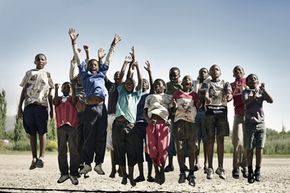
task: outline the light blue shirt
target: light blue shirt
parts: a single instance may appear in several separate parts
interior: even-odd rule
[[[116,107],[116,117],[123,116],[131,123],[135,123],[136,122],[137,110],[137,106],[142,95],[142,91],[141,90],[137,91],[133,91],[132,93],[128,93],[125,89],[124,85],[118,86],[118,93],[119,93],[118,97],[118,101]]]

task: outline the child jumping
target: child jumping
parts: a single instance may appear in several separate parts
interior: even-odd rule
[[[54,118],[53,117],[53,110],[51,92],[54,86],[50,73],[46,72],[44,68],[47,63],[47,57],[41,53],[36,55],[34,62],[37,68],[27,71],[20,85],[23,88],[21,94],[18,109],[18,118],[23,118],[23,125],[27,134],[29,134],[31,150],[32,152],[32,162],[29,168],[31,170],[36,168],[42,168],[44,165],[44,158],[46,143],[47,124],[48,118],[48,105],[50,110],[50,119]],[[37,132],[39,136],[39,144],[40,150],[39,157],[37,157]],[[22,107],[24,101],[24,112]]]
[[[261,83],[259,86],[259,81],[257,75],[253,74],[249,74],[246,79],[247,88],[243,91],[243,97],[245,104],[245,145],[247,150],[248,172],[248,182],[253,183],[256,181],[260,182],[260,176],[261,176],[260,172],[262,159],[263,150],[266,138],[265,118],[262,104],[264,100],[269,103],[273,103],[273,99],[267,92],[265,89],[265,84]],[[253,168],[252,163],[253,159],[254,147],[256,150],[256,168],[253,173]]]

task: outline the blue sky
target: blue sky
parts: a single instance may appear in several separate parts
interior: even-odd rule
[[[290,67],[290,1],[258,0],[253,1],[225,0],[206,0],[202,1],[188,0],[121,0],[109,0],[105,1],[91,0],[52,0],[48,1],[38,0],[19,1],[15,0],[0,0],[0,57],[1,61],[0,82],[0,89],[6,90],[8,106],[8,115],[15,115],[21,90],[19,85],[26,71],[34,67],[34,57],[38,52],[46,53],[48,60],[46,70],[51,72],[54,82],[61,83],[68,80],[69,63],[72,53],[68,32],[68,27],[74,27],[80,34],[78,41],[80,47],[84,44],[90,45],[92,56],[96,56],[98,47],[102,47],[107,50],[115,32],[122,37],[122,42],[118,45],[109,70],[109,77],[121,67],[124,58],[130,50],[131,46],[135,46],[137,59],[142,66],[147,59],[152,63],[153,74],[154,78],[162,78],[167,82],[169,67],[178,66],[181,70],[181,76],[189,74],[195,79],[201,66],[209,68],[212,64],[220,64],[222,71],[222,79],[230,82],[234,80],[232,74],[233,67],[238,64],[244,67],[246,74],[253,73],[257,74],[261,82],[265,82],[266,88],[275,100],[273,104],[263,104],[266,116],[266,126],[281,131],[283,121],[288,131],[290,127],[290,115],[288,99],[290,92],[288,88]],[[230,103],[229,121],[232,126],[232,103]],[[142,75],[147,76],[144,69]]]

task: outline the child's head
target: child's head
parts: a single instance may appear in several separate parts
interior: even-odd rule
[[[61,91],[62,92],[64,96],[68,96],[70,93],[70,83],[69,82],[65,82],[62,84]]]
[[[119,85],[120,83],[121,85],[120,72],[121,71],[116,71],[114,75],[114,79],[115,83]]]
[[[209,76],[209,74],[207,68],[202,68],[199,70],[199,74],[198,79],[202,81],[208,78]]]
[[[177,67],[172,67],[169,72],[169,78],[172,83],[178,83],[180,76],[180,69]]]
[[[239,79],[243,78],[244,74],[245,74],[244,71],[243,67],[242,67],[238,65],[234,67],[233,72],[233,77],[237,78],[235,79]]]
[[[129,93],[133,92],[133,91],[135,87],[135,80],[134,82],[133,78],[127,78],[124,84],[125,90]]]
[[[181,82],[184,91],[188,91],[191,90],[192,86],[192,77],[189,75],[187,75],[183,77],[182,82],[182,84]]]
[[[44,67],[47,63],[47,59],[45,55],[41,53],[40,53],[36,55],[35,58],[34,62],[36,66],[37,69],[43,69]]]
[[[149,83],[147,79],[143,78],[142,81],[142,92],[144,92],[148,90],[149,88]]]
[[[99,71],[99,64],[97,60],[95,59],[91,59],[88,61],[87,68],[88,70],[92,72],[95,72]]]
[[[164,93],[166,88],[166,84],[165,84],[164,80],[160,79],[156,79],[154,82],[153,87],[154,85],[154,90],[156,94]]]
[[[253,74],[251,74],[247,76],[246,81],[246,85],[251,89],[256,89],[258,87],[259,83],[259,81],[257,75]]]
[[[213,80],[215,80],[219,78],[221,74],[221,70],[219,66],[216,64],[215,64],[211,66],[210,69],[209,73]]]

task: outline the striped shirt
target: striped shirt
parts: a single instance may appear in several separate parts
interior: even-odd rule
[[[74,128],[77,128],[78,124],[77,113],[77,111],[75,107],[72,102],[72,97],[70,96],[64,97],[66,96],[61,96],[63,97],[58,97],[58,100],[61,102],[55,107],[56,117],[56,122],[57,128],[59,128],[64,125],[66,124],[69,125]]]

